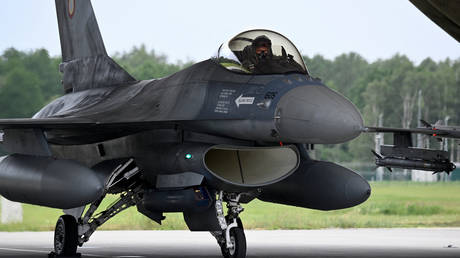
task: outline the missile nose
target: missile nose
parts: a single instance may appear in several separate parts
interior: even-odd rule
[[[311,85],[294,88],[283,95],[278,103],[275,115],[277,129],[281,140],[287,142],[329,144],[346,142],[356,137],[361,133],[363,126],[363,120],[357,108],[345,97],[323,85]]]

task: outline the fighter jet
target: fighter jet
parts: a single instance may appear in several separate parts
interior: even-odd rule
[[[238,34],[220,46],[216,55],[165,78],[138,81],[108,56],[89,0],[55,0],[62,52],[62,84],[65,94],[44,107],[30,119],[0,119],[1,141],[9,155],[0,159],[0,194],[9,200],[60,209],[65,213],[56,222],[53,257],[77,256],[77,247],[88,241],[95,230],[108,220],[129,207],[136,206],[140,213],[161,224],[165,212],[181,212],[190,231],[209,231],[215,237],[224,257],[246,257],[246,243],[242,221],[239,216],[243,210],[242,204],[258,199],[263,201],[321,210],[342,209],[360,204],[370,197],[371,190],[368,182],[355,172],[334,163],[310,159],[307,148],[313,144],[332,144],[345,142],[355,138],[363,131],[363,120],[358,110],[350,101],[311,76],[295,45],[281,34],[268,30],[249,30]],[[119,194],[119,199],[101,213],[94,213],[104,198],[111,194]]]

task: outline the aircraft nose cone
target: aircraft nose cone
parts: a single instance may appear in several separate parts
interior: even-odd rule
[[[294,88],[283,95],[278,103],[275,115],[278,132],[281,140],[287,142],[306,143],[329,144],[340,143],[348,141],[356,137],[361,133],[363,126],[363,121],[361,115],[354,105],[345,97],[323,85],[310,85]]]

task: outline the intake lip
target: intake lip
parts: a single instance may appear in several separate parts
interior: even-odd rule
[[[278,182],[290,176],[299,166],[299,156],[297,148],[293,146],[257,147],[245,147],[237,146],[217,145],[209,148],[204,155],[203,159],[203,163],[207,171],[214,177],[224,184],[231,186],[250,188],[260,187]]]
[[[357,137],[362,132],[363,122],[361,115],[355,106],[346,98],[338,93],[327,87],[322,85],[310,85],[295,88],[287,92],[279,101],[275,112],[276,124],[281,140],[287,142],[305,143],[332,144],[345,142]]]

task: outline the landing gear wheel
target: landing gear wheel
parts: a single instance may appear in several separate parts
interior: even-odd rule
[[[228,258],[245,258],[246,256],[246,240],[244,232],[242,228],[236,227],[231,229],[230,230],[230,237],[233,247],[231,248],[227,248],[225,243],[221,244],[220,245],[223,257]]]
[[[54,245],[55,255],[60,256],[75,256],[76,254],[78,239],[77,223],[74,217],[70,215],[63,215],[58,219],[55,230],[54,239]]]

